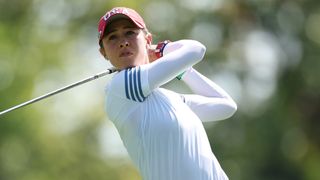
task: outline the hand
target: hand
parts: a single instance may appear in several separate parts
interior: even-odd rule
[[[155,53],[155,52],[157,45],[150,45],[150,48],[148,50],[149,61],[150,63],[158,59],[158,58]]]

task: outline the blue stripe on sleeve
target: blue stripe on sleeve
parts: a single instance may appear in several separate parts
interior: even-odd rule
[[[125,90],[126,96],[129,100],[130,99],[128,89],[128,69],[126,69],[125,72]]]
[[[134,77],[134,82],[133,80],[134,85],[134,89],[135,95],[138,101],[141,102],[142,102],[141,97],[140,99],[140,94],[138,93],[138,89],[137,85],[138,87],[137,82],[137,73],[139,69],[137,71],[137,68],[134,68],[133,71],[133,73],[132,73]]]
[[[143,94],[141,82],[141,72],[140,74],[141,69],[140,67],[136,67],[134,68],[129,68],[125,70],[125,90],[126,98],[130,100],[142,102],[145,100],[145,96]]]
[[[136,99],[134,95],[133,88],[133,75],[134,75],[131,68],[129,71],[129,83],[130,93],[132,100],[136,101]]]
[[[141,69],[139,66],[138,73],[138,86],[139,92],[142,98],[142,101],[146,100],[145,99],[145,97],[142,90],[141,81],[141,74],[140,73]]]

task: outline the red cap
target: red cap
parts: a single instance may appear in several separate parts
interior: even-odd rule
[[[102,38],[107,26],[110,22],[116,18],[127,18],[131,20],[136,26],[142,29],[146,28],[146,26],[142,17],[134,10],[129,8],[123,7],[115,7],[109,11],[103,16],[101,18],[99,22],[98,30],[99,36],[99,42],[100,42]]]

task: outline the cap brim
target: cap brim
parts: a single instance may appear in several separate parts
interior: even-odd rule
[[[99,43],[105,35],[108,34],[108,28],[112,22],[122,19],[127,19],[131,21],[136,27],[142,29],[146,28],[142,18],[137,13],[133,12],[132,11],[130,15],[125,13],[117,13],[110,16],[107,16],[107,20],[105,19],[106,17],[106,15],[101,18],[100,20],[98,29],[100,29],[99,32]]]
[[[126,15],[122,14],[116,14],[112,16],[111,16],[106,23],[105,28],[104,32],[105,31],[106,31],[109,25],[113,22],[117,20],[123,19],[127,19],[131,21],[135,26],[139,28],[144,28],[142,27],[141,26],[141,25],[133,20],[133,19]]]
[[[127,16],[123,14],[116,14],[112,16],[111,16],[106,23],[106,27],[111,23],[116,20],[123,19],[128,19],[132,21],[132,19]]]

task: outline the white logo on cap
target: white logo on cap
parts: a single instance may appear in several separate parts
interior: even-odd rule
[[[105,21],[108,21],[106,20],[112,16],[112,15],[117,14],[124,14],[129,15],[129,13],[127,9],[125,8],[120,8],[122,9],[116,8],[113,9],[103,17]]]

